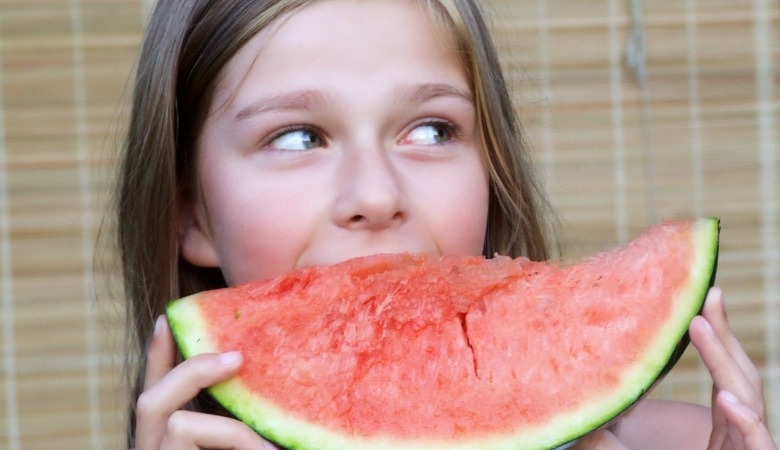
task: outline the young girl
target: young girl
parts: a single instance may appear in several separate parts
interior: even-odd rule
[[[182,448],[254,449],[275,448],[200,394],[201,389],[232,377],[242,364],[240,353],[200,355],[178,365],[175,347],[162,314],[166,301],[200,291],[272,277],[297,268],[374,253],[410,251],[446,254],[524,255],[537,260],[548,258],[547,207],[531,171],[522,137],[487,29],[474,0],[160,0],[152,17],[141,54],[131,120],[118,191],[118,233],[136,357],[137,374],[127,443],[138,450]],[[711,290],[703,314],[691,323],[691,338],[711,372],[715,386],[713,410],[669,402],[643,401],[614,426],[579,440],[575,448],[700,449],[775,449],[765,424],[762,390],[758,373],[728,329],[720,290]]]

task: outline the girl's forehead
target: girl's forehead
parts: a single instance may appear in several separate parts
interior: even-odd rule
[[[326,76],[329,69],[350,60],[378,54],[388,47],[404,48],[406,52],[417,54],[432,66],[440,59],[459,60],[457,44],[452,31],[434,16],[432,8],[417,0],[315,0],[275,19],[248,40],[221,70],[216,82],[215,97],[212,102],[213,109],[230,102],[253,71],[262,68],[266,73],[290,65],[299,65],[308,58],[313,61],[310,70],[317,71]],[[319,58],[324,52],[338,57],[330,60]],[[394,60],[387,59],[385,66],[392,67]],[[465,68],[460,69],[461,75],[466,78]],[[343,50],[340,55],[335,52],[336,48]],[[273,67],[268,67],[270,61]]]

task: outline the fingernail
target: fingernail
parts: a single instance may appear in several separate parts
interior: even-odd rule
[[[723,390],[722,390],[720,395],[722,396],[725,401],[732,404],[736,404],[740,402],[739,401],[735,395],[729,391]]]
[[[153,333],[156,337],[157,336],[161,333],[163,325],[163,320],[165,320],[164,316],[160,315],[155,322]]]
[[[715,334],[714,330],[709,322],[709,321],[704,318],[703,319],[703,325],[705,329],[705,331],[711,334]]]
[[[228,366],[232,366],[239,365],[242,360],[242,356],[240,352],[233,351],[222,353],[218,356],[221,363]]]
[[[725,303],[725,299],[721,292],[719,288],[714,288],[712,289],[717,289],[718,297],[723,314],[725,317],[727,314],[727,312]]]

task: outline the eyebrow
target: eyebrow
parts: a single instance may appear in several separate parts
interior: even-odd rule
[[[261,114],[271,111],[298,110],[321,110],[327,106],[328,100],[325,94],[320,91],[307,89],[288,92],[259,99],[240,109],[235,117],[235,121],[242,121]],[[459,98],[473,105],[473,99],[470,92],[446,83],[423,83],[421,84],[401,87],[396,90],[396,96],[399,102],[415,104],[421,104],[436,98],[445,97],[452,97]]]
[[[296,110],[315,110],[322,109],[326,106],[327,102],[325,95],[321,92],[307,89],[289,92],[259,99],[244,107],[239,110],[235,117],[235,121],[241,121],[266,112],[273,111]]]
[[[424,84],[415,85],[408,87],[403,87],[398,90],[397,95],[400,101],[408,103],[420,104],[439,97],[453,97],[460,98],[470,103],[474,103],[472,95],[469,91],[461,89],[453,85],[445,83],[422,83]]]

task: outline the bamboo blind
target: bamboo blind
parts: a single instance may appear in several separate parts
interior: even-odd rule
[[[624,242],[658,220],[671,217],[712,215],[722,218],[722,248],[717,282],[725,289],[733,328],[765,378],[772,431],[780,437],[780,246],[778,162],[778,38],[780,19],[777,2],[766,0],[652,0],[645,3],[613,0],[490,0],[488,6],[536,159],[561,220],[565,253],[572,258]],[[94,260],[96,237],[104,215],[118,140],[126,118],[127,84],[151,0],[0,0],[0,345],[3,357],[0,384],[0,449],[122,448],[124,401],[122,386],[122,309],[103,259]],[[710,387],[707,374],[691,350],[653,395],[708,404]]]

